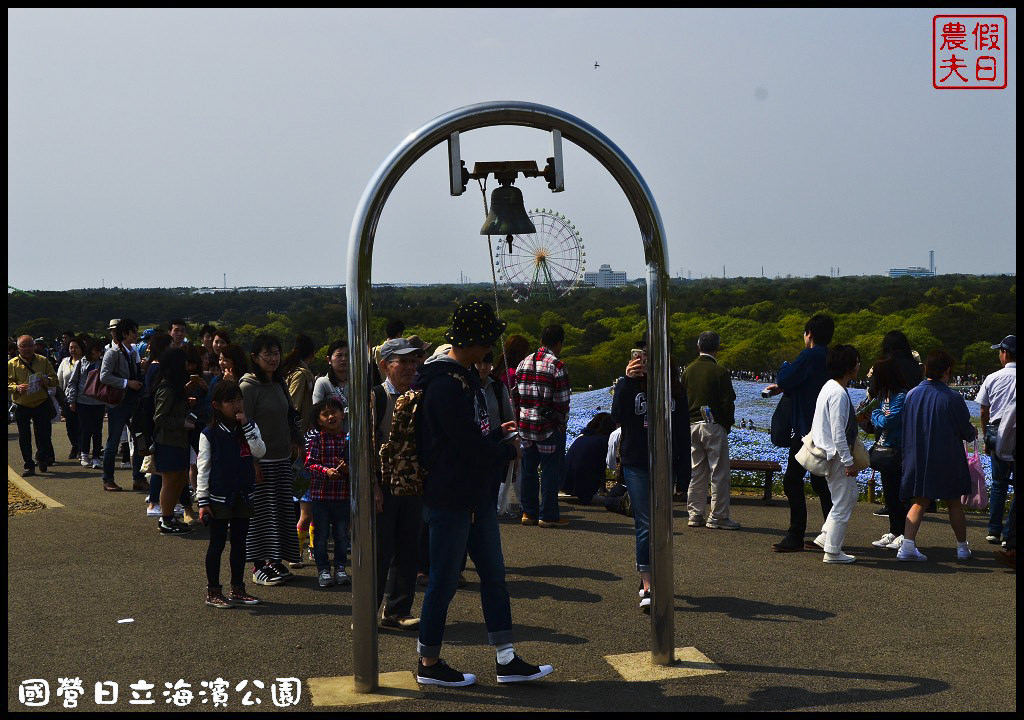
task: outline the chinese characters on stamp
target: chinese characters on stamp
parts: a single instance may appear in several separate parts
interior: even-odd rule
[[[1003,15],[935,15],[933,19],[933,87],[937,89],[1002,89],[1007,87],[1007,17]]]

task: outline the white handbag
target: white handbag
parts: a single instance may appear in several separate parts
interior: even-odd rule
[[[825,451],[814,444],[811,433],[809,433],[802,438],[802,446],[795,456],[796,461],[813,475],[820,476],[828,476],[829,461],[826,457]]]

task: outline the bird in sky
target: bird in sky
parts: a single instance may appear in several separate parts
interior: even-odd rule
[[[599,67],[600,67],[598,62],[595,61],[594,66],[595,70],[596,69]]]

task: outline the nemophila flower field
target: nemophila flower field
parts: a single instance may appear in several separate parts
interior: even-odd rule
[[[787,450],[773,446],[768,433],[772,414],[779,398],[763,399],[760,393],[766,383],[733,380],[733,385],[737,395],[736,406],[736,423],[729,435],[730,457],[740,459],[776,460],[785,468],[788,458]],[[570,402],[570,411],[567,431],[568,437],[567,444],[571,444],[595,414],[602,411],[610,412],[612,400],[611,387],[590,391],[573,393]],[[867,393],[864,389],[851,388],[849,392],[855,406],[861,402]],[[980,406],[976,403],[968,400],[967,405],[973,418],[980,418]],[[871,478],[873,472],[869,469],[862,472],[858,479],[863,488]],[[982,461],[987,481],[991,478],[989,457],[982,455]],[[873,436],[867,436],[862,433],[861,438],[869,448],[874,441]],[[753,427],[742,428],[739,423],[744,419]]]

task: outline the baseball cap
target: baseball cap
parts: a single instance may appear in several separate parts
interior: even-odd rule
[[[991,346],[991,349],[1005,349],[1014,354],[1016,354],[1016,335],[1008,335],[999,343]]]
[[[387,341],[380,346],[380,354],[382,360],[386,360],[393,355],[405,355],[415,353],[422,354],[422,350],[414,345],[407,338],[395,338]]]

